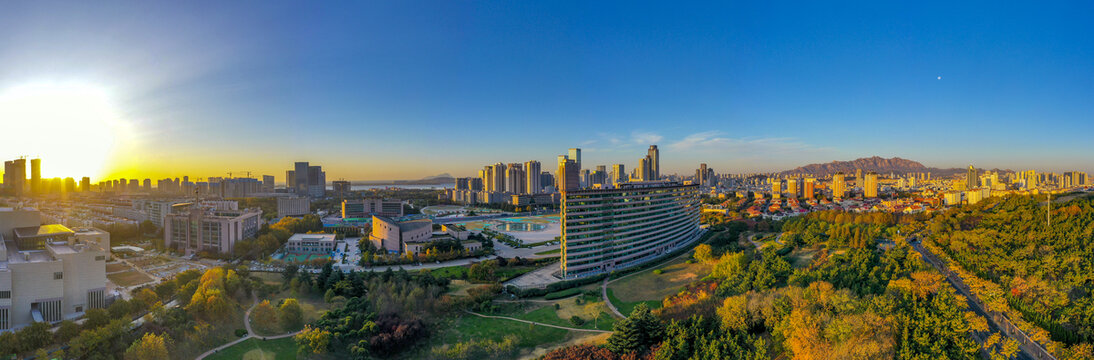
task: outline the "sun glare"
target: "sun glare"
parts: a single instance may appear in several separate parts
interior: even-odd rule
[[[0,91],[0,123],[15,136],[5,136],[0,145],[0,151],[9,158],[18,156],[39,157],[43,159],[42,174],[43,178],[88,176],[97,179],[102,175],[122,125],[118,112],[104,89],[96,86],[80,84],[35,84],[11,88]]]

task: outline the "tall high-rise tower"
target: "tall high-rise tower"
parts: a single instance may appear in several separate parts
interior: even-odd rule
[[[309,162],[295,162],[294,167],[294,191],[299,195],[303,195],[307,193],[308,186],[309,166]]]
[[[581,148],[570,148],[568,152],[568,159],[575,161],[579,174],[582,167],[581,152]]]
[[[871,171],[865,175],[863,186],[864,192],[864,197],[869,198],[876,198],[878,195],[878,174]]]
[[[651,174],[652,178],[647,180],[660,180],[659,163],[659,151],[656,145],[650,145],[647,156],[650,160],[650,164]]]
[[[36,158],[30,160],[31,166],[31,178],[30,182],[31,192],[35,194],[39,194],[43,192],[41,181],[41,159]]]
[[[614,186],[622,183],[627,182],[628,176],[625,170],[624,164],[613,164],[612,167],[612,177],[611,182]]]
[[[838,172],[832,176],[832,198],[841,198],[845,196],[846,192],[846,188],[845,177],[842,172]]]
[[[810,199],[814,198],[815,184],[815,178],[804,178],[804,184],[803,195],[805,199]]]
[[[560,192],[566,192],[580,189],[579,170],[577,162],[572,159],[566,158],[560,158],[558,166],[557,187]]]
[[[540,175],[541,171],[541,165],[539,161],[532,160],[524,163],[524,171],[526,179],[526,193],[532,194],[536,194],[541,192],[542,187]]]
[[[966,189],[972,189],[976,188],[980,186],[979,181],[978,171],[974,166],[970,165],[968,169],[966,180]]]

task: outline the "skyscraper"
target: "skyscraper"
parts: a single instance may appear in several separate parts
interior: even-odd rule
[[[9,161],[5,161],[4,182],[4,186],[16,196],[24,195],[26,178],[26,160],[21,158]]]
[[[638,170],[638,179],[641,181],[648,181],[652,180],[652,173],[650,157],[647,156],[640,159]]]
[[[287,171],[286,172],[286,189],[291,192],[295,189],[295,171],[293,170],[289,170]]]
[[[31,178],[30,182],[31,192],[34,194],[39,194],[43,192],[41,184],[41,159],[31,159]]]
[[[307,193],[308,179],[309,171],[308,173],[309,163],[307,162],[296,162],[294,165],[294,187],[295,193],[302,195]]]
[[[506,172],[505,191],[514,194],[521,194],[525,193],[526,180],[524,175],[525,175],[522,164],[518,163],[512,163],[507,165]]]
[[[781,179],[776,178],[772,178],[771,181],[771,185],[772,189],[771,191],[773,198],[778,198],[781,196],[782,190],[782,183]]]
[[[804,178],[804,189],[803,194],[806,199],[813,199],[815,190],[815,178]]]
[[[846,188],[845,177],[842,172],[838,172],[832,176],[832,198],[841,198],[845,196],[846,192]]]
[[[660,180],[659,163],[659,151],[656,145],[650,145],[647,156],[649,159],[650,172],[651,178],[647,180]]]
[[[263,191],[269,193],[273,193],[275,188],[275,177],[271,175],[263,175],[262,178],[263,178],[262,183]]]
[[[612,178],[611,183],[617,185],[626,182],[628,177],[627,173],[626,173],[624,164],[614,164],[612,167]]]
[[[503,163],[497,162],[499,163],[494,164],[491,172],[492,176],[491,180],[492,186],[492,191],[497,192],[502,192],[506,191],[506,165]]]
[[[557,187],[560,192],[565,192],[578,190],[580,188],[579,169],[576,161],[572,159],[562,158],[558,165]]]
[[[541,173],[541,165],[539,161],[531,160],[524,164],[524,171],[526,179],[526,192],[532,194],[539,194],[542,190],[542,186],[539,174]]]
[[[796,198],[799,196],[798,179],[794,178],[787,179],[787,188],[786,192],[790,198]]]
[[[581,148],[570,148],[568,154],[568,158],[575,161],[575,162],[580,174],[580,169],[582,169],[581,154]]]
[[[864,192],[864,197],[869,198],[876,198],[878,195],[878,174],[875,172],[870,172],[865,175],[863,186]]]
[[[80,186],[80,191],[85,191],[83,192],[90,191],[91,186],[90,179],[89,177],[84,177],[81,179]]]
[[[970,165],[967,172],[966,181],[966,189],[972,189],[976,188],[980,186],[979,181],[978,171],[974,166]]]

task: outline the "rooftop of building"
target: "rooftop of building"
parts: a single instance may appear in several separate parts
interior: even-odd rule
[[[375,215],[372,217],[381,221],[397,225],[401,231],[406,231],[417,230],[426,227],[432,229],[432,219],[422,219],[406,220],[398,221],[391,218],[382,216]]]
[[[57,224],[44,225],[18,228],[13,229],[15,236],[19,238],[50,236],[57,235],[74,234],[75,232],[63,225]]]
[[[315,241],[332,242],[336,241],[336,234],[294,234],[287,240],[291,242],[296,241]]]

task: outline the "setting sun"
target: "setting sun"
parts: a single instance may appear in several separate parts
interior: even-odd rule
[[[19,136],[5,136],[3,147],[5,152],[19,150],[18,156],[39,157],[50,159],[43,167],[43,177],[76,177],[89,176],[96,179],[102,176],[123,124],[116,109],[104,88],[82,84],[54,84],[50,83],[19,86],[0,91],[0,119],[4,124],[6,129]]]

